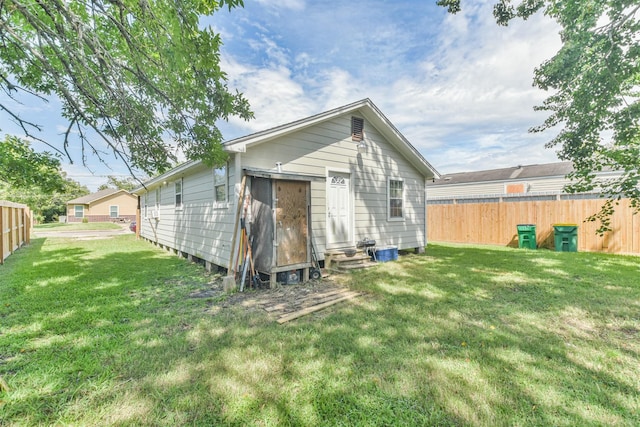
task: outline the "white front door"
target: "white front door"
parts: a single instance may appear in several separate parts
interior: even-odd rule
[[[351,227],[352,223],[351,208],[350,174],[339,172],[329,172],[327,179],[328,184],[327,195],[327,246],[331,248],[352,246]]]

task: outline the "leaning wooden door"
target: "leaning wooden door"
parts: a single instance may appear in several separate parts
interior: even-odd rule
[[[307,211],[309,192],[309,182],[275,180],[276,207],[276,266],[284,266],[305,263],[309,261],[308,248],[308,222]]]
[[[273,256],[274,240],[274,221],[272,209],[273,198],[272,189],[272,181],[267,178],[252,177],[251,182],[251,216],[252,220],[251,229],[252,246],[255,268],[259,271],[267,274],[271,272]]]

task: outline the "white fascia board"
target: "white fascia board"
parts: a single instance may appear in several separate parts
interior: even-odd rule
[[[158,176],[153,178],[146,181],[140,186],[136,188],[131,191],[132,194],[140,195],[160,185],[165,181],[171,181],[177,176],[179,176],[190,170],[202,165],[202,161],[198,160],[196,161],[189,161],[178,166]]]

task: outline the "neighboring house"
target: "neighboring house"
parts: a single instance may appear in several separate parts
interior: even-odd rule
[[[85,217],[88,222],[127,221],[135,220],[137,207],[137,197],[133,195],[125,190],[111,189],[107,189],[71,200],[67,202],[67,222],[82,222]]]
[[[427,184],[428,228],[429,241],[518,246],[522,243],[519,236],[519,225],[535,225],[535,243],[538,248],[555,249],[561,240],[556,240],[556,225],[577,225],[577,250],[582,251],[640,254],[640,217],[633,214],[630,199],[620,199],[610,220],[610,230],[603,234],[597,231],[601,222],[590,220],[600,212],[606,198],[598,188],[586,193],[566,193],[565,186],[571,182],[565,176],[573,170],[570,161],[545,164],[529,165],[482,171],[448,174]],[[620,171],[605,170],[596,173],[595,179],[600,182],[620,177]]]
[[[566,193],[563,188],[571,182],[565,176],[573,170],[571,162],[558,162],[545,164],[523,165],[507,168],[448,174],[443,174],[440,178],[428,183],[427,199],[442,199],[467,198],[496,196],[537,197],[552,197],[556,194]],[[609,177],[616,177],[620,174],[611,170],[597,173],[598,179],[605,179]],[[599,198],[599,193],[593,192],[593,198]]]
[[[213,170],[199,161],[191,161],[149,181],[132,192],[139,195],[142,211],[138,227],[142,237],[158,244],[222,267],[231,266],[237,257],[237,244],[232,247],[238,216],[246,223],[257,270],[274,278],[276,273],[300,269],[307,273],[312,261],[312,242],[319,260],[323,260],[326,250],[352,248],[363,238],[375,239],[379,245],[393,245],[401,249],[414,248],[422,253],[426,244],[426,216],[425,183],[439,176],[435,170],[368,98],[360,101],[294,122],[226,142],[223,146],[230,156],[225,166]],[[246,186],[244,201],[237,202],[244,182]]]

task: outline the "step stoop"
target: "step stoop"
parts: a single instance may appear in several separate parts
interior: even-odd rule
[[[369,268],[375,266],[376,264],[362,249],[350,248],[344,249],[330,250],[325,253],[325,268],[331,270],[341,272],[346,272],[361,269]],[[355,251],[354,255],[350,256],[347,254],[351,251]]]

